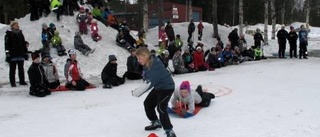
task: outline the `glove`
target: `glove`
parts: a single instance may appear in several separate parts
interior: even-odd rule
[[[132,96],[139,97],[145,93],[146,92],[147,92],[151,84],[151,82],[147,83],[148,82],[143,82],[140,86],[132,91]]]
[[[194,114],[187,112],[183,115],[183,118],[188,118],[194,116]]]

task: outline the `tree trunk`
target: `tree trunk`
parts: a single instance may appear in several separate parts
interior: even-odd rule
[[[271,1],[270,5],[271,3],[271,12],[272,26],[272,32],[271,39],[275,39],[275,33],[276,29],[275,31],[276,27],[276,19],[275,4],[275,0],[271,0],[270,3]]]
[[[309,23],[310,11],[310,0],[306,0],[305,3],[306,1],[306,27],[310,28],[309,27]]]
[[[190,22],[193,18],[193,14],[192,16],[193,13],[192,6],[192,0],[188,0],[189,2],[189,20]]]
[[[213,8],[212,17],[213,15],[212,19],[213,17],[213,37],[216,38],[219,36],[218,31],[218,23],[217,8],[217,0],[213,0],[212,4]]]
[[[243,21],[243,0],[239,0],[239,33],[240,35],[243,34],[243,26],[244,28]]]
[[[163,0],[158,0],[158,6],[159,4],[158,13],[158,29],[160,33],[160,30],[163,24]]]
[[[264,38],[265,44],[268,44],[268,1],[270,0],[265,0],[264,3],[265,1],[264,5],[265,7],[264,18]]]
[[[148,27],[149,24],[148,15],[148,4],[147,0],[144,0],[143,3],[143,28],[145,32],[148,32],[149,25]]]
[[[283,6],[281,12],[281,23],[284,24],[285,24],[284,19],[285,21],[285,3],[284,1]]]

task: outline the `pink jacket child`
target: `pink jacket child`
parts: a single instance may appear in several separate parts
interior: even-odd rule
[[[99,28],[98,30],[97,20],[95,19],[94,18],[91,22],[90,29],[91,27],[91,35],[93,40],[97,42],[97,41],[101,40],[102,36],[101,38],[101,34],[100,36],[98,32]]]

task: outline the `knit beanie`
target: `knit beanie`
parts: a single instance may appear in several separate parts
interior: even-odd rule
[[[190,85],[189,81],[183,81],[180,86],[180,90],[186,89],[187,90],[190,92]]]
[[[76,52],[76,51],[72,49],[69,49],[68,52],[69,56],[77,53]]]
[[[42,23],[42,29],[44,29],[48,27],[46,23]]]
[[[18,24],[18,22],[16,21],[11,21],[10,23],[10,27],[15,26],[13,25]]]
[[[109,61],[117,60],[116,56],[114,55],[109,55]]]
[[[55,24],[53,23],[51,23],[49,24],[50,28],[55,28]]]

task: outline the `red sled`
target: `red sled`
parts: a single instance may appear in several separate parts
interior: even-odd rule
[[[51,92],[60,92],[69,91],[73,91],[71,90],[65,86],[63,85],[61,85],[61,86],[55,89],[50,89]],[[96,88],[96,86],[92,85],[90,85],[85,88],[88,89]]]
[[[169,113],[177,115],[180,117],[183,117],[183,112],[187,111],[180,108],[174,108],[176,109],[172,109],[169,111],[167,112]],[[202,107],[198,105],[195,105],[195,109],[193,113],[195,115],[200,111]]]

